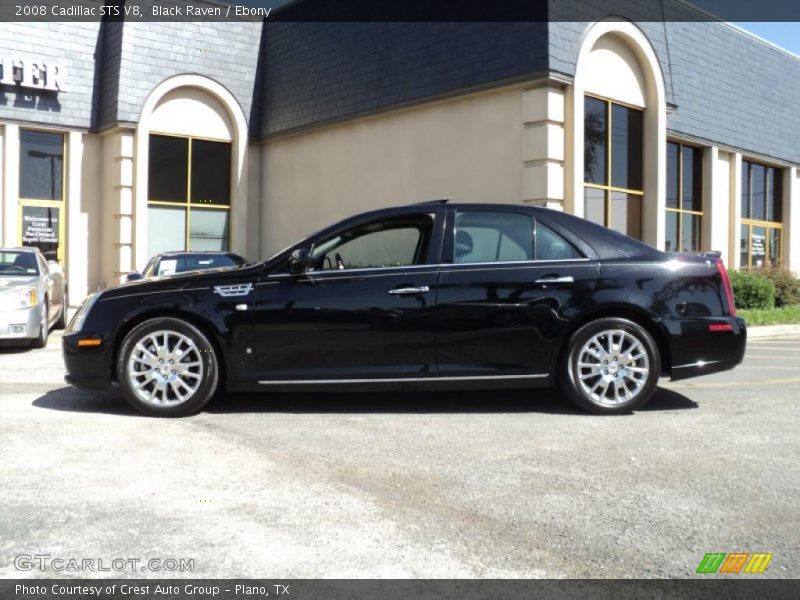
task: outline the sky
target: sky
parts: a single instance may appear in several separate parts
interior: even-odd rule
[[[735,22],[736,25],[753,33],[800,56],[800,22]]]

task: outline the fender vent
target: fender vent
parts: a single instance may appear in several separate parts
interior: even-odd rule
[[[214,293],[218,294],[223,297],[240,297],[249,295],[253,288],[253,283],[247,283],[245,284],[238,284],[230,285],[214,286]]]

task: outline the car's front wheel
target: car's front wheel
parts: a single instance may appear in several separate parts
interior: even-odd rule
[[[574,404],[584,410],[600,414],[612,414],[625,413],[640,407],[649,400],[656,388],[660,373],[660,357],[658,348],[651,335],[640,325],[630,320],[618,318],[601,318],[584,325],[571,336],[559,369],[558,377],[561,388]]]
[[[198,411],[210,400],[217,388],[219,376],[218,361],[213,347],[207,337],[194,325],[175,318],[155,318],[144,322],[134,328],[124,339],[117,361],[117,377],[124,396],[135,408],[149,415],[174,417],[187,415]]]

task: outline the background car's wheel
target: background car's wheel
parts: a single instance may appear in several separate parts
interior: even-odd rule
[[[42,315],[40,325],[40,331],[38,336],[32,343],[32,348],[42,348],[46,347],[49,335],[49,321],[48,316],[49,307],[47,301],[45,301],[42,306]]]
[[[571,336],[559,367],[558,378],[561,388],[574,404],[584,410],[600,414],[615,414],[628,412],[643,405],[655,391],[660,374],[661,363],[658,348],[651,336],[644,328],[632,321],[619,318],[602,318],[584,325]]]
[[[62,307],[61,312],[58,319],[54,325],[54,329],[62,330],[66,328],[67,324],[68,299],[66,290],[65,290],[62,302]]]
[[[133,329],[125,338],[119,353],[116,366],[118,381],[125,397],[135,408],[147,414],[157,416],[184,416],[198,411],[211,399],[218,385],[219,371],[216,354],[208,338],[197,328],[191,324],[175,318],[156,318],[144,322]]]

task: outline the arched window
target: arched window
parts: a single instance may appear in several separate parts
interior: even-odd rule
[[[226,113],[218,101],[204,91],[191,88],[177,88],[163,97],[154,110],[149,133],[148,190],[148,254],[174,250],[228,250],[230,235],[232,128]]]

